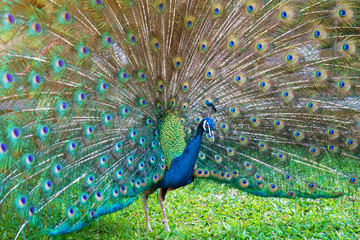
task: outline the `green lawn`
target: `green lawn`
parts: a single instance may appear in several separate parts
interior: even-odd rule
[[[129,207],[117,213],[106,216],[77,232],[59,237],[59,239],[360,239],[360,208],[359,195],[352,199],[348,197],[337,199],[302,200],[302,199],[290,200],[254,197],[237,190],[231,189],[215,184],[206,184],[202,182],[168,193],[165,204],[171,232],[164,232],[161,220],[161,213],[157,198],[157,193],[151,195],[149,203],[149,210],[153,232],[147,234],[141,200],[139,199]]]

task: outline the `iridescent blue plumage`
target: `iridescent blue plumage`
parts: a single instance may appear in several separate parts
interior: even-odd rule
[[[214,128],[215,126],[211,118],[204,118],[198,126],[196,133],[192,140],[188,143],[185,149],[182,154],[178,157],[174,158],[171,163],[170,167],[165,173],[163,179],[154,187],[159,188],[172,188],[174,189],[185,186],[189,184],[194,181],[193,174],[193,170],[200,150],[201,144],[203,140],[203,133],[213,134]]]

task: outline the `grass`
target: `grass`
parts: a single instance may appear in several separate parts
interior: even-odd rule
[[[257,197],[213,183],[196,182],[191,185],[168,193],[165,204],[168,219],[171,232],[164,232],[161,213],[157,198],[157,193],[150,196],[149,203],[149,211],[153,233],[146,232],[145,221],[141,199],[121,211],[101,218],[77,232],[52,238],[56,239],[79,239],[83,240],[90,239],[360,239],[360,194],[353,197],[345,197],[337,199],[319,199],[315,200],[299,199],[294,200]],[[29,229],[21,233],[19,239],[51,239],[47,236],[40,235]],[[11,239],[15,238],[7,230],[7,225],[14,225],[10,222],[0,223],[0,239]]]
[[[245,194],[240,191],[224,187],[211,183],[200,182],[168,193],[165,204],[171,232],[164,232],[160,208],[157,199],[157,192],[149,198],[149,211],[153,233],[146,232],[145,221],[141,200],[139,199],[129,207],[112,215],[106,216],[77,232],[55,238],[56,239],[182,239],[360,239],[360,208],[359,195],[354,198],[346,197],[338,199],[324,199],[312,200],[298,199],[294,200],[267,198],[261,198]],[[42,239],[49,239],[45,235]]]

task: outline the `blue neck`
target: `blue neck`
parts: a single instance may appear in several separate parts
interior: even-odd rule
[[[188,144],[185,149],[184,154],[188,149],[189,153],[189,157],[186,160],[194,166],[199,153],[200,148],[201,146],[202,138],[204,130],[203,131],[202,123],[200,123],[197,129],[196,135],[194,137]]]
[[[203,130],[202,123],[200,123],[197,130],[196,134],[192,140],[188,143],[182,155],[173,159],[169,170],[165,172],[165,176],[156,186],[156,188],[176,188],[184,186],[190,184],[193,180],[192,175],[193,171],[199,152],[202,140]]]

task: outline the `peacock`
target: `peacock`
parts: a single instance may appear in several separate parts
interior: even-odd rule
[[[147,206],[148,196],[158,191],[165,231],[170,231],[164,208],[165,197],[168,192],[198,181],[210,180],[260,197],[295,198],[336,198],[358,192],[360,172],[359,138],[360,134],[360,56],[359,4],[355,1],[315,0],[93,0],[1,0],[0,5],[0,211],[0,221],[12,222],[10,231],[14,238],[28,236],[36,232],[51,236],[72,233],[103,216],[124,209],[138,199],[142,199],[146,220],[146,230],[152,231]]]

